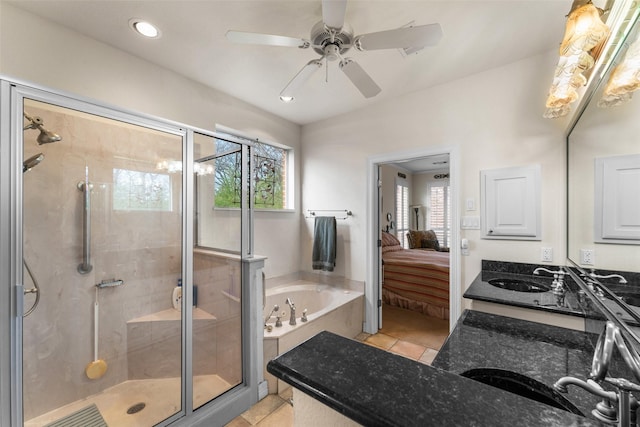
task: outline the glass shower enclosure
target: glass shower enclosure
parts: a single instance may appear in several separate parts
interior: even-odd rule
[[[54,425],[163,426],[187,418],[199,408],[216,405],[248,385],[249,347],[247,337],[248,304],[244,263],[250,248],[248,207],[251,180],[247,178],[250,147],[234,141],[219,139],[215,134],[148,117],[127,113],[42,91],[5,85],[11,93],[12,123],[20,123],[11,135],[18,152],[14,165],[16,218],[15,255],[3,253],[16,268],[11,330],[15,371],[12,375],[12,424],[36,427]],[[215,198],[222,164],[231,165],[240,209],[215,209]]]

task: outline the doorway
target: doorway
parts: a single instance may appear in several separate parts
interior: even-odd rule
[[[448,322],[447,329],[451,329],[460,314],[460,252],[458,248],[459,232],[457,225],[459,221],[458,205],[459,157],[457,147],[444,147],[406,152],[389,153],[384,155],[370,157],[368,163],[368,178],[369,188],[368,195],[367,266],[366,299],[364,332],[375,335],[384,325],[384,311],[395,312],[395,308],[387,310],[390,305],[383,303],[383,285],[384,273],[382,265],[383,231],[390,231],[394,238],[398,240],[403,250],[409,250],[404,231],[398,236],[396,219],[398,202],[395,198],[395,184],[394,182],[393,205],[384,201],[385,196],[381,193],[384,183],[384,177],[380,176],[381,167],[395,165],[399,172],[405,174],[405,182],[411,172],[408,167],[414,168],[426,159],[432,161],[442,161],[447,158],[447,172],[439,172],[434,174],[443,175],[448,173],[448,190],[450,203],[448,207],[449,230],[439,230],[447,236],[440,235],[449,248],[448,256],[448,315],[439,315]],[[426,227],[432,227],[426,207],[420,203],[413,203],[407,200],[409,217],[401,220],[408,227],[414,227],[427,232]],[[399,170],[404,168],[407,172]]]

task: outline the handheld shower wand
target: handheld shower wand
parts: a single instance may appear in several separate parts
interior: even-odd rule
[[[32,117],[25,112],[23,114],[26,119],[31,123],[25,126],[24,126],[23,130],[33,129],[37,129],[41,132],[36,139],[39,145],[56,142],[60,141],[62,139],[59,135],[48,130],[43,127],[43,121],[41,117],[35,116]]]
[[[274,312],[278,312],[279,310],[279,306],[280,305],[276,304],[271,311],[267,317],[266,316],[264,323],[266,327],[268,321],[269,321],[272,316]]]

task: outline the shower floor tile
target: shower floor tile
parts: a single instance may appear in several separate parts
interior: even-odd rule
[[[180,391],[181,385],[180,378],[167,378],[165,379],[133,380],[126,381],[87,398],[77,401],[28,421],[24,423],[24,427],[41,427],[89,405],[95,402],[106,423],[110,426],[124,427],[129,426],[148,426],[156,424],[176,413],[180,410]],[[194,399],[195,407],[199,407],[214,397],[233,387],[217,375],[201,375],[194,378]],[[146,406],[142,410],[134,414],[127,414],[127,410],[134,405],[143,402]]]

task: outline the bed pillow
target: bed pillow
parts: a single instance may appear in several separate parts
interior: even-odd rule
[[[398,239],[393,235],[389,233],[382,231],[382,253],[397,251],[401,251],[403,249]]]
[[[410,230],[407,234],[407,236],[409,243],[409,247],[412,249],[424,249],[422,248],[430,249],[439,250],[440,246],[436,235],[433,230],[421,231]]]

